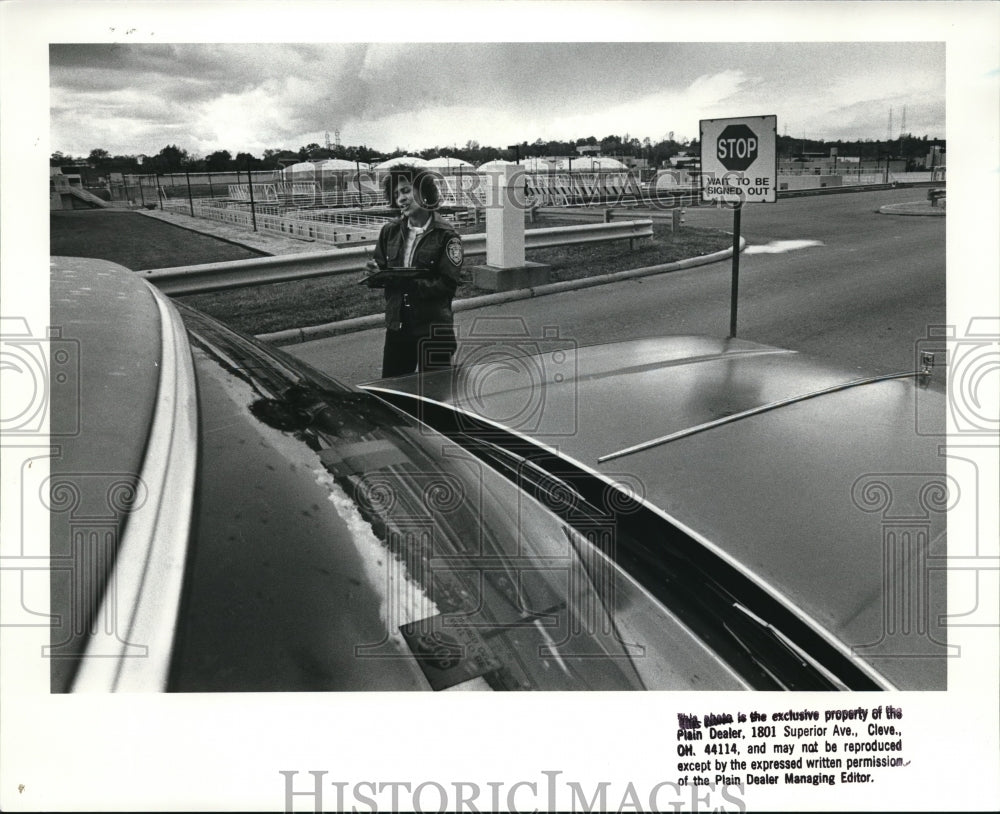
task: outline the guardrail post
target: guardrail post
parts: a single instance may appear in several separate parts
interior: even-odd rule
[[[680,229],[682,221],[683,210],[678,207],[671,210],[671,229],[673,233],[677,233]]]

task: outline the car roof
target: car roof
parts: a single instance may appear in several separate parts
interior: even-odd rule
[[[53,446],[48,487],[50,495],[51,609],[55,618],[73,621],[72,631],[53,632],[56,657],[51,664],[53,690],[67,689],[78,665],[70,656],[88,647],[89,637],[81,634],[92,626],[105,583],[100,568],[109,566],[114,554],[104,548],[104,539],[116,539],[129,506],[145,501],[145,485],[140,477],[159,391],[162,348],[161,316],[150,286],[115,263],[95,259],[52,257],[50,279],[52,394],[49,404]],[[83,566],[79,558],[93,549],[95,579],[82,580],[77,573]],[[75,596],[80,589],[90,592],[88,596]]]
[[[120,265],[97,259],[52,257],[50,303],[56,340],[62,340],[70,352],[75,351],[80,368],[74,382],[77,398],[52,398],[50,423],[55,427],[70,426],[77,430],[59,439],[70,457],[78,460],[99,459],[113,472],[138,472],[158,389],[161,348],[160,316],[150,288],[135,275],[122,275]],[[128,403],[109,401],[108,394],[122,393],[121,381],[128,381]],[[102,348],[100,354],[79,352],[90,346]],[[127,312],[131,318],[125,321],[119,316]]]
[[[934,401],[943,416],[942,396],[915,388],[913,377],[858,384],[858,374],[789,351],[740,340],[705,337],[668,337],[540,353],[500,363],[496,359],[443,372],[378,381],[363,386],[374,392],[398,393],[450,407],[528,438],[603,479],[625,485],[661,515],[779,596],[841,642],[863,649],[880,641],[889,622],[883,604],[902,575],[891,550],[898,532],[919,537],[924,557],[944,557],[944,509],[919,497],[929,489],[948,492],[939,438],[916,432],[917,396]],[[941,659],[904,660],[876,664],[889,679],[932,687],[941,683]],[[889,511],[870,495],[890,479],[896,504]],[[935,620],[944,612],[943,589],[930,613]]]

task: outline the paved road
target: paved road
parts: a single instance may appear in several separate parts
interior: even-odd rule
[[[866,371],[891,372],[913,367],[916,342],[926,334],[928,326],[945,323],[945,218],[878,215],[879,206],[923,199],[923,189],[911,189],[803,198],[748,206],[742,214],[742,232],[751,247],[740,259],[739,337],[816,354]],[[456,322],[461,336],[495,327],[497,317],[508,318],[507,326],[523,323],[533,336],[540,336],[547,326],[582,345],[663,334],[690,333],[728,334],[729,326],[731,260],[709,266],[459,313]],[[382,332],[368,331],[289,347],[289,351],[346,382],[358,383],[378,377]],[[712,209],[689,209],[686,223],[732,228],[732,212]],[[820,244],[779,253],[754,253],[775,241],[816,241]],[[933,386],[944,388],[941,377]]]

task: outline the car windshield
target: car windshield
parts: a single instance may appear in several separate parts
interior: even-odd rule
[[[189,327],[195,323],[195,353],[200,365],[215,364],[231,373],[226,386],[257,420],[269,446],[280,449],[293,466],[313,472],[315,484],[339,515],[360,558],[364,596],[376,598],[384,635],[350,643],[355,658],[390,673],[398,661],[416,664],[432,689],[620,689],[738,687],[743,684],[698,642],[674,617],[613,562],[614,530],[610,525],[568,523],[526,490],[471,453],[369,395],[331,386],[331,382],[290,377],[279,354],[272,361],[268,350],[230,340],[222,330],[186,314]],[[207,403],[214,397],[206,384],[200,397]],[[352,612],[351,599],[344,597],[344,612]]]

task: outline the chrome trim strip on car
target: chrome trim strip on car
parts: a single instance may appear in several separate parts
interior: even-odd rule
[[[602,463],[661,445],[717,427],[778,408],[820,396],[864,385],[890,380],[926,376],[926,370],[890,374],[853,380],[826,388],[797,395],[758,406],[662,436],[613,452],[597,457],[598,463]]]
[[[895,690],[895,686],[871,665],[858,657],[849,645],[840,640],[810,615],[797,606],[783,594],[779,588],[762,578],[720,547],[645,498],[632,495],[633,499],[696,541],[759,588],[802,622],[883,690]],[[421,396],[372,385],[359,385],[363,389],[370,392],[380,392],[414,399],[448,409],[494,427],[518,439],[526,442],[576,467],[587,474],[615,488],[619,488],[617,483],[611,478],[555,448],[540,442],[529,435],[516,431],[464,409]],[[896,374],[895,378],[901,378],[905,374]]]
[[[101,618],[115,620],[115,635],[92,637],[73,683],[72,691],[108,692],[115,691],[162,691],[166,689],[184,575],[194,495],[197,454],[197,408],[195,374],[185,328],[172,302],[147,282],[159,310],[161,329],[161,352],[158,394],[140,477],[148,492],[148,500],[130,515],[125,525],[115,564],[102,601]]]
[[[728,361],[736,357],[742,358],[782,354],[793,354],[797,352],[786,349],[761,347],[745,349],[729,350],[665,360],[661,359],[653,362],[628,365],[618,365],[612,369],[586,373],[582,373],[564,378],[560,384],[596,381],[642,373],[714,362]],[[504,386],[504,393],[514,393],[533,390],[539,385],[536,381],[517,386]],[[458,367],[466,374],[498,363],[478,362]],[[525,356],[512,358],[538,359],[540,354],[526,354]],[[370,385],[360,385],[366,388]]]
[[[779,348],[754,348],[742,350],[727,350],[716,353],[665,360],[638,365],[625,365],[612,370],[578,376],[576,381],[590,381],[669,368],[720,361],[727,361],[735,357],[741,358],[781,354],[792,354],[797,352],[791,350]]]
[[[658,359],[657,361],[623,366],[618,364],[611,369],[573,375],[566,376],[559,383],[564,385],[582,382],[590,382],[677,367],[727,361],[736,357],[745,358],[751,356],[772,356],[776,354],[791,354],[797,351],[780,348],[759,347],[740,350],[726,350],[694,356],[683,356],[676,359]],[[500,362],[477,362],[456,366],[456,370],[461,370],[464,376]],[[521,385],[504,387],[504,393],[516,393],[533,390],[538,387],[538,382],[530,381]],[[543,354],[529,353],[522,356],[510,357],[517,359],[537,359]],[[358,385],[366,389],[379,386],[374,383]],[[385,392],[397,392],[392,390]]]
[[[788,648],[804,661],[808,662],[812,668],[823,675],[828,681],[839,689],[845,691],[850,689],[843,681],[799,646],[779,629],[739,603],[734,603],[733,607],[770,632],[781,641],[784,646]]]

